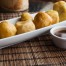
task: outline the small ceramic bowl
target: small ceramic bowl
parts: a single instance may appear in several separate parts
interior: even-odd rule
[[[50,31],[50,33],[53,39],[55,45],[60,48],[66,49],[66,37],[60,37],[54,34],[57,33],[55,32],[62,30],[66,30],[66,26],[59,26],[52,28]]]

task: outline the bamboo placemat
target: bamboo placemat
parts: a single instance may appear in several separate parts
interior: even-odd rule
[[[39,65],[48,66],[66,66],[66,50],[61,49],[56,47],[53,42],[52,39],[52,37],[48,34],[46,35],[42,35],[38,37],[32,39],[18,44],[13,46],[8,47],[0,50],[0,66],[33,66],[31,65],[35,66],[39,66],[37,65],[41,66]],[[21,13],[15,14],[17,13],[0,13],[0,20],[7,19],[21,15],[19,14]]]

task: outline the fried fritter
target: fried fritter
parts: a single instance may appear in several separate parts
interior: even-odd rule
[[[39,12],[35,17],[34,19],[34,23],[37,29],[42,28],[48,26],[52,24],[52,19],[47,13],[43,12]]]

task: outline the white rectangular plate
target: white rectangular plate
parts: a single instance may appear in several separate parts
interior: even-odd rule
[[[39,29],[29,32],[18,35],[17,35],[10,37],[2,39],[0,39],[0,48],[2,48],[12,45],[16,44],[20,42],[22,42],[35,37],[42,34],[43,32],[44,34],[48,31],[53,27],[58,26],[62,26],[62,25],[66,26],[66,21],[64,21],[59,23],[58,23],[50,26]],[[18,18],[15,18],[7,20],[9,22],[15,24],[20,18],[21,17],[16,17]],[[35,15],[35,14],[31,14],[33,18]]]

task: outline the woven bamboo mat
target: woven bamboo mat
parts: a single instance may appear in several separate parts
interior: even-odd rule
[[[0,50],[0,66],[33,66],[31,65],[37,66],[35,65],[39,66],[37,65],[50,66],[66,66],[66,50],[61,49],[56,47],[55,45],[54,47],[54,44],[50,35],[48,34],[46,35],[42,35],[38,37],[32,39],[18,44],[13,46],[8,47]],[[7,19],[21,15],[19,14],[21,13],[15,14],[17,13],[0,13],[0,20]]]

